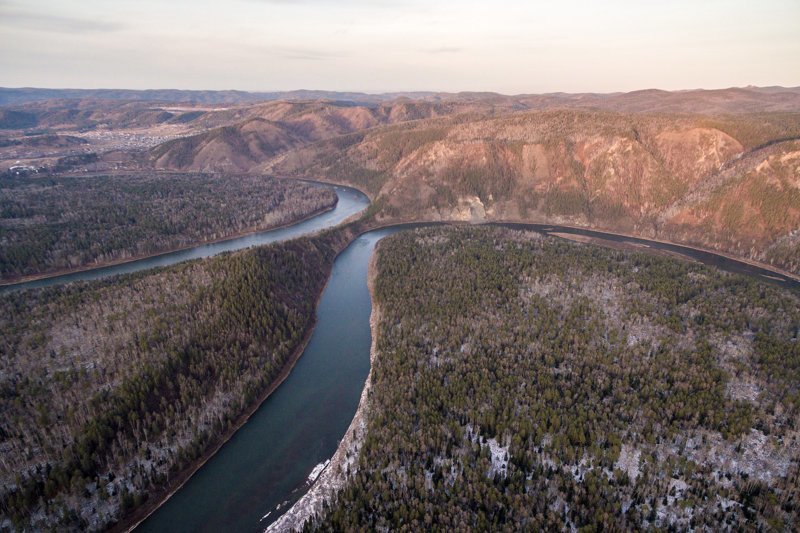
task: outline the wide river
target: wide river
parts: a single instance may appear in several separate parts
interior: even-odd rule
[[[202,245],[119,264],[4,286],[0,286],[0,292],[49,286],[82,280],[90,280],[139,271],[162,266],[166,266],[188,260],[208,257],[221,253],[295,238],[338,225],[347,218],[364,210],[369,204],[369,199],[361,192],[353,188],[341,186],[332,186],[338,197],[337,205],[331,210],[293,225],[254,233],[243,236]]]
[[[371,301],[367,287],[367,266],[378,240],[409,226],[394,226],[368,232],[357,238],[338,257],[317,309],[317,324],[307,347],[287,379],[260,407],[249,420],[175,495],[137,528],[142,531],[262,531],[306,491],[308,474],[318,464],[331,457],[354,415],[369,367]],[[351,188],[335,187],[340,201],[334,210],[293,226],[111,267],[20,284],[13,288],[30,288],[141,270],[246,247],[292,238],[335,225],[366,207],[369,200],[361,193]],[[507,224],[512,227],[550,233],[566,233],[600,238],[679,253],[692,259],[730,271],[749,275],[789,289],[800,290],[800,283],[785,276],[711,253],[676,245],[619,236],[588,230],[540,224]]]

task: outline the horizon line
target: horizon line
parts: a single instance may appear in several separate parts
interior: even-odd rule
[[[767,89],[775,89],[798,90],[800,86],[784,85],[749,85],[706,88],[702,87],[679,89],[663,89],[656,87],[648,87],[630,90],[607,91],[578,91],[574,92],[563,90],[536,92],[505,93],[491,90],[468,90],[456,91],[421,89],[397,90],[381,90],[377,91],[349,89],[309,89],[305,88],[289,89],[263,89],[255,90],[230,88],[224,89],[190,89],[169,87],[138,89],[119,87],[57,87],[23,86],[14,87],[0,86],[0,90],[39,90],[62,91],[109,91],[154,92],[166,91],[181,92],[212,92],[216,93],[233,92],[257,95],[264,94],[298,93],[305,92],[336,93],[344,94],[349,93],[371,96],[380,96],[396,94],[420,94],[431,95],[444,94],[449,95],[482,94],[511,97],[550,95],[562,94],[571,95],[589,94],[594,95],[615,95],[651,91],[658,91],[668,93],[711,91]]]

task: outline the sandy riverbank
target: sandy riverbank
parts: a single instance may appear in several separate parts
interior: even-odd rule
[[[375,362],[377,349],[377,330],[380,320],[380,311],[375,301],[374,287],[378,249],[376,249],[370,260],[368,270],[368,284],[372,305],[370,324],[372,335],[370,354],[370,369],[353,419],[329,463],[305,495],[298,500],[288,511],[266,529],[268,533],[302,530],[304,523],[322,511],[324,502],[331,502],[335,496],[344,486],[348,478],[357,472],[358,464],[358,455],[366,435],[368,405],[372,374]]]

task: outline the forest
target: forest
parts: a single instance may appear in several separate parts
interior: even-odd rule
[[[687,261],[570,242],[504,228],[430,228],[399,233],[379,243],[373,296],[378,312],[376,355],[368,404],[366,433],[345,487],[321,515],[306,523],[306,530],[491,530],[502,531],[566,529],[584,531],[661,529],[798,530],[800,517],[800,295]]]
[[[10,519],[15,530],[104,530],[144,502],[155,491],[165,486],[230,431],[245,410],[257,404],[282,371],[298,356],[314,323],[314,310],[337,253],[349,241],[339,231],[113,278],[0,295],[0,516]]]
[[[134,176],[67,177],[59,178],[0,178],[0,280],[11,280],[20,277],[91,266],[165,252],[173,249],[224,238],[248,231],[263,230],[293,222],[335,206],[338,197],[332,190],[306,183],[285,181],[257,176],[217,176],[205,174],[143,174]]]

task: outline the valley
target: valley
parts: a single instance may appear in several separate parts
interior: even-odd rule
[[[500,95],[488,93],[442,93],[408,97],[330,94],[323,100],[288,99],[206,105],[175,102],[86,100],[33,101],[13,105],[15,120],[0,121],[0,167],[34,175],[127,172],[183,172],[269,175],[320,180],[358,187],[373,199],[375,219],[383,223],[431,220],[511,221],[578,225],[695,246],[769,264],[790,272],[800,273],[798,222],[798,170],[800,147],[800,92],[795,88],[745,88],[710,91],[639,91],[606,95]],[[30,117],[26,126],[18,114]]]
[[[177,2],[85,2],[2,0],[0,4],[0,306],[0,533],[435,532],[604,531],[800,532],[800,62],[800,2],[627,2],[286,1]]]
[[[9,169],[0,183],[5,219],[0,244],[8,279],[84,268],[83,272],[20,284],[1,294],[3,354],[3,525],[17,528],[122,529],[138,523],[171,496],[140,528],[147,531],[215,529],[236,515],[240,529],[310,525],[317,528],[394,527],[494,528],[499,527],[700,527],[705,519],[790,530],[795,523],[796,324],[800,210],[800,91],[747,89],[675,93],[515,96],[465,93],[313,100],[174,102],[18,101],[6,117],[0,156]],[[372,385],[359,410],[358,439],[347,440],[346,472],[323,471],[311,494],[327,493],[328,508],[303,507],[306,475],[332,456],[355,409],[367,369]],[[353,314],[370,301],[364,285],[348,310],[325,300],[351,295],[379,238],[399,231],[380,245],[375,271],[374,361],[367,345],[351,348],[349,331],[370,332],[365,318]],[[335,344],[356,370],[333,383]],[[348,398],[331,413],[329,403],[308,406],[321,391]],[[448,377],[456,372],[472,384],[455,397]],[[350,276],[336,274],[340,258],[358,253]],[[365,192],[310,184],[272,176],[346,184]],[[687,258],[749,275],[752,279],[685,262]],[[405,223],[457,224],[434,229],[411,230]],[[284,410],[307,405],[290,425]],[[21,153],[32,170],[10,170]],[[258,452],[257,467],[239,459]],[[279,419],[291,429],[277,439]],[[612,406],[591,415],[588,404]],[[96,270],[93,265],[136,260]],[[117,143],[136,134],[142,142]]]

